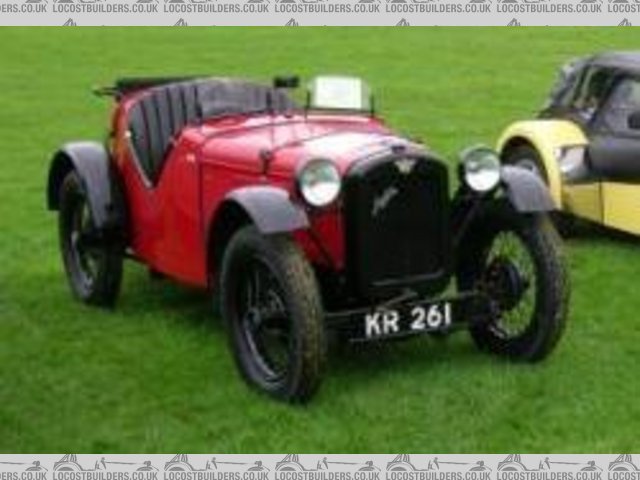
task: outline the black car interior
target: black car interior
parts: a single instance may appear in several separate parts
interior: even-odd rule
[[[581,126],[590,139],[586,154],[586,162],[589,172],[579,181],[605,180],[632,183],[640,182],[640,54],[636,52],[611,52],[580,59],[565,66],[559,80],[554,88],[548,104],[539,114],[540,118],[557,118],[569,120]]]
[[[285,112],[296,108],[296,104],[283,89],[243,81],[213,78],[182,81],[149,87],[132,108],[129,115],[129,128],[132,144],[141,167],[150,182],[155,185],[159,177],[165,160],[177,136],[185,126],[196,124],[208,119],[237,114],[246,114],[271,111],[276,112]]]
[[[640,107],[640,82],[633,78],[624,78],[617,82],[600,111],[595,121],[588,152],[589,163],[595,175],[602,179],[621,182],[635,182],[640,180],[640,119],[639,115]]]

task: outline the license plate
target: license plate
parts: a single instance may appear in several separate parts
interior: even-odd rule
[[[446,330],[452,325],[452,303],[446,302],[409,306],[397,309],[387,309],[366,313],[363,320],[364,324],[364,338],[370,339],[433,331]]]

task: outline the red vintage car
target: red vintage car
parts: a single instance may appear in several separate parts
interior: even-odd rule
[[[486,148],[472,148],[463,153],[459,169],[460,186],[451,195],[448,168],[431,150],[393,132],[375,113],[367,84],[356,78],[328,76],[315,78],[302,93],[296,77],[276,79],[272,85],[222,78],[123,79],[97,93],[114,96],[115,102],[106,145],[94,142],[69,142],[53,155],[48,181],[47,198],[49,209],[59,211],[59,236],[65,270],[74,296],[89,304],[113,307],[119,292],[124,257],[146,264],[150,271],[212,292],[218,297],[239,369],[249,383],[285,401],[305,401],[316,391],[322,377],[329,328],[351,341],[381,340],[423,333],[446,333],[458,328],[468,329],[481,348],[516,359],[532,361],[545,357],[557,343],[566,320],[567,281],[557,237],[546,216],[553,204],[541,179],[522,168],[501,167],[496,153]]]

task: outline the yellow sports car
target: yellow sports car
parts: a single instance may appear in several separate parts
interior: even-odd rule
[[[547,184],[556,207],[565,214],[586,219],[612,228],[640,235],[640,52],[609,52],[574,60],[563,66],[547,103],[536,119],[514,123],[504,131],[498,143],[498,149],[505,163],[524,167],[537,173]]]

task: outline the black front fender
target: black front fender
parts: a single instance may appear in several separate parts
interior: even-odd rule
[[[519,167],[509,166],[503,166],[502,171],[501,180],[504,191],[511,204],[518,212],[527,213],[553,211],[555,206],[548,189],[543,180],[538,176],[528,170]]]
[[[452,206],[452,223],[454,234],[454,242],[456,246],[460,244],[469,227],[483,211],[487,206],[498,201],[507,201],[514,209],[521,214],[552,211],[556,208],[546,185],[537,175],[521,167],[503,166],[501,174],[501,185],[489,194],[480,194],[472,191],[463,183],[454,196]],[[499,194],[504,194],[502,199]]]
[[[75,170],[79,176],[85,188],[94,222],[98,228],[122,224],[123,220],[121,213],[116,201],[118,185],[115,184],[110,163],[110,157],[104,146],[96,142],[72,142],[64,145],[54,154],[49,171],[47,187],[47,205],[50,210],[57,210],[59,206],[59,191],[64,178],[70,171]]]
[[[233,201],[243,208],[261,233],[266,234],[271,234],[289,232],[309,227],[308,215],[302,207],[293,203],[285,189],[269,186],[251,186],[241,188],[233,191],[227,195],[226,201]]]

